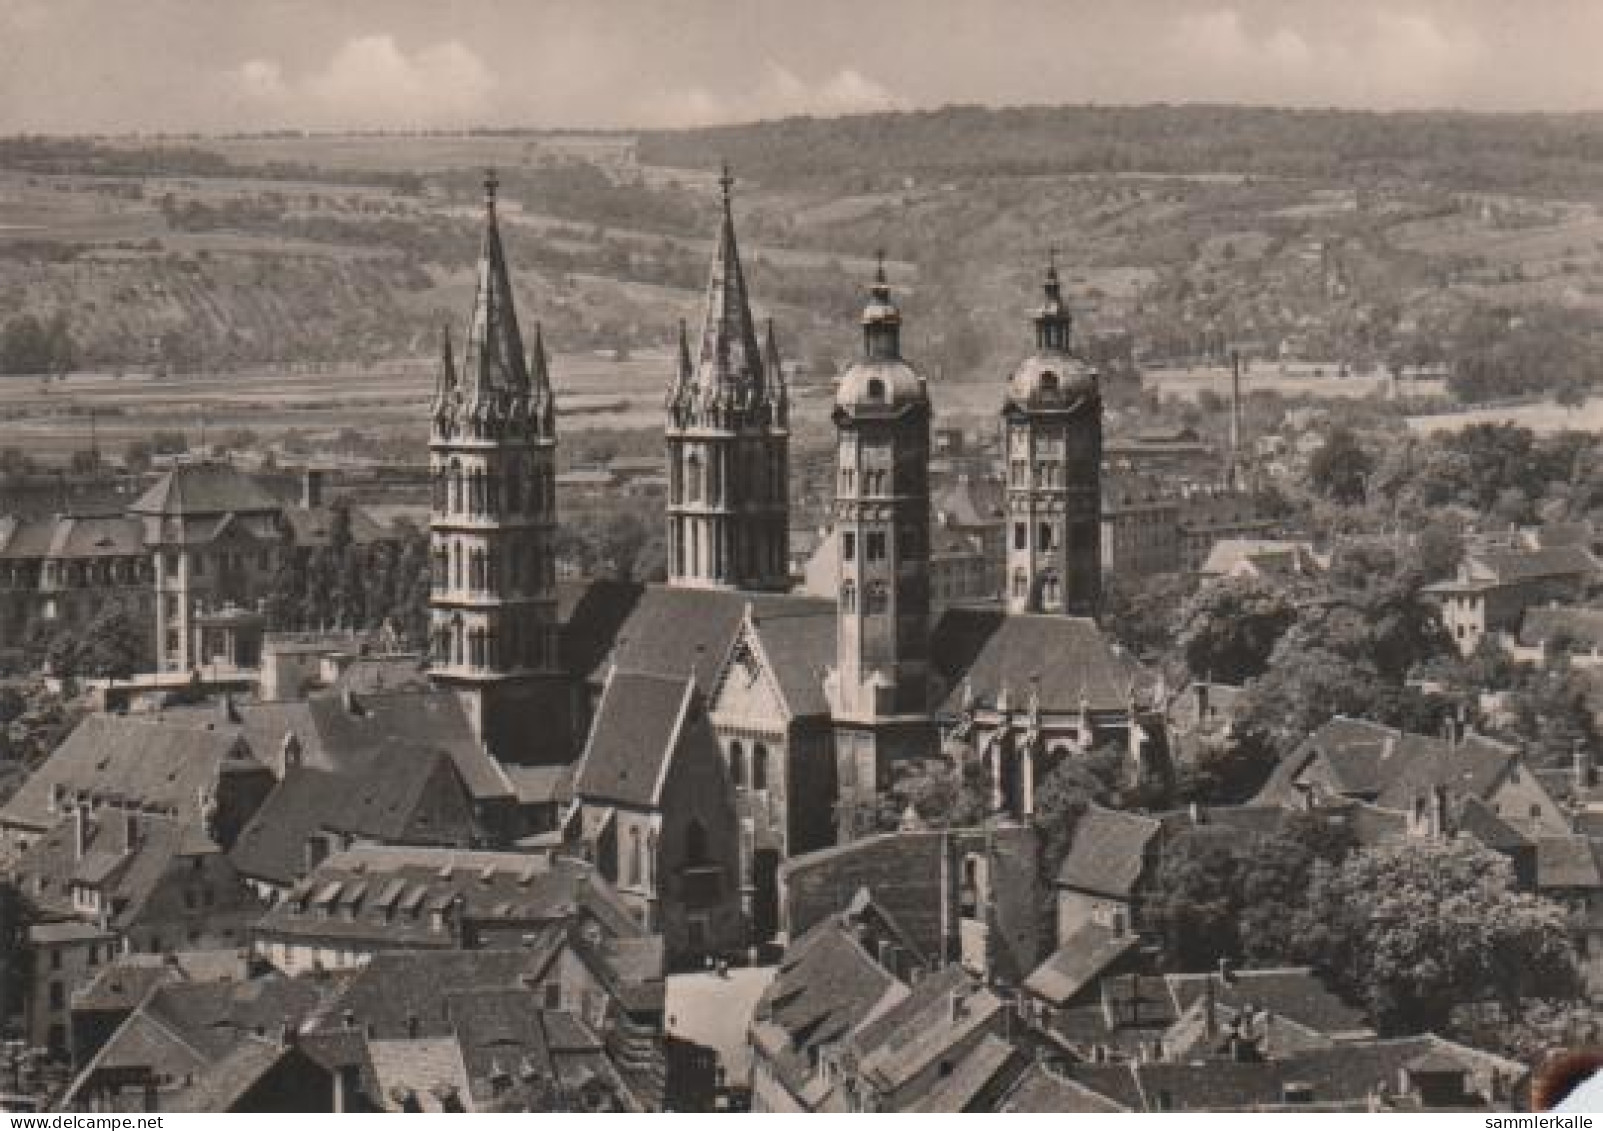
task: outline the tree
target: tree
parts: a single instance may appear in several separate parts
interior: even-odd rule
[[[1294,623],[1295,613],[1286,596],[1278,589],[1251,578],[1225,578],[1203,585],[1183,607],[1179,619],[1178,646],[1192,677],[1237,684],[1263,671],[1279,637]]]
[[[153,659],[152,625],[124,600],[110,600],[101,605],[85,626],[62,628],[49,637],[45,657],[52,671],[63,677],[125,679],[149,667]]]
[[[1187,600],[1195,590],[1195,583],[1187,575],[1175,574],[1133,579],[1114,576],[1104,588],[1101,622],[1118,642],[1140,657],[1163,654],[1174,642],[1176,625]]]
[[[1357,849],[1338,864],[1316,865],[1307,892],[1312,928],[1307,934],[1305,959],[1319,963],[1349,995],[1367,1002],[1380,1029],[1394,1033],[1443,1030],[1458,1003],[1493,1000],[1514,1011],[1525,998],[1566,996],[1578,985],[1575,958],[1565,910],[1554,902],[1515,890],[1513,868],[1507,858],[1465,837],[1454,840],[1406,840]]]
[[[1321,447],[1313,453],[1309,465],[1310,484],[1317,493],[1336,502],[1350,505],[1363,502],[1367,493],[1367,480],[1374,468],[1374,460],[1362,447],[1351,429],[1339,427],[1332,430]]]

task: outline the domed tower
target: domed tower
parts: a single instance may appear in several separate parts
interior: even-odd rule
[[[874,812],[876,791],[888,783],[895,761],[930,754],[934,742],[928,711],[930,601],[929,567],[931,407],[924,379],[900,355],[900,313],[893,303],[881,261],[870,300],[863,314],[864,356],[840,378],[833,417],[837,432],[837,473],[834,518],[839,568],[836,668],[831,677],[842,839],[865,832]]]
[[[517,700],[516,686],[537,683],[559,673],[554,553],[555,507],[555,406],[542,342],[537,329],[533,351],[525,354],[497,221],[494,173],[485,180],[485,230],[477,271],[477,289],[461,352],[455,352],[447,331],[431,419],[431,675],[437,683],[459,690],[486,743],[499,730],[492,716],[499,701]],[[514,752],[492,750],[503,758]]]
[[[709,282],[698,346],[694,356],[682,326],[677,370],[667,397],[666,445],[669,492],[667,505],[670,582],[681,587],[783,590],[789,587],[788,512],[788,393],[770,322],[765,345],[759,345],[735,238],[731,201],[732,179],[726,167],[721,181],[723,217]]]
[[[1008,530],[1005,585],[1009,611],[1093,616],[1100,604],[1102,409],[1096,372],[1070,352],[1071,317],[1063,302],[1055,259],[1049,265],[1045,283],[1045,302],[1033,317],[1037,348],[1016,369],[1008,384],[1003,411],[1007,475]]]

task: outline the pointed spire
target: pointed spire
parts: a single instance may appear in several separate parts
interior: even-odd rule
[[[870,302],[866,306],[862,316],[865,350],[868,360],[900,360],[900,313],[892,300],[885,265],[885,251],[879,248],[876,252],[877,264]]]
[[[753,320],[734,227],[732,204],[733,177],[726,164],[719,179],[722,213],[721,224],[707,288],[699,345],[689,380],[700,400],[731,406],[757,405],[766,400],[766,384],[762,354]]]
[[[494,391],[525,393],[529,387],[529,376],[515,310],[514,294],[508,273],[497,217],[498,178],[494,170],[487,170],[484,182],[484,234],[477,269],[476,295],[468,324],[463,356],[462,377],[469,398],[478,402]]]
[[[1036,328],[1036,346],[1040,352],[1068,353],[1072,318],[1062,299],[1061,284],[1057,268],[1057,248],[1049,248],[1047,269],[1044,286],[1045,302],[1032,318]]]

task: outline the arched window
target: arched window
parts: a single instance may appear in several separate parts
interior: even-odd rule
[[[515,461],[509,467],[506,476],[506,501],[507,511],[511,514],[517,514],[521,512],[523,504],[522,479],[523,472],[521,466]]]
[[[738,741],[732,741],[729,748],[729,772],[731,783],[738,788],[745,784],[744,765],[744,750],[742,744]]]
[[[1043,602],[1050,607],[1059,604],[1060,594],[1060,584],[1058,578],[1053,575],[1047,575],[1043,580]]]
[[[460,543],[453,542],[451,549],[452,560],[451,567],[451,588],[459,590],[462,586],[462,575],[463,571],[462,562],[462,548]]]
[[[763,743],[759,742],[754,744],[752,752],[751,785],[754,790],[766,790],[768,786],[768,750]]]
[[[865,612],[870,615],[883,613],[887,611],[888,605],[888,589],[883,581],[874,581],[866,589]]]
[[[1038,535],[1038,548],[1044,551],[1053,550],[1053,526],[1049,523],[1044,522],[1039,524]]]
[[[1051,371],[1046,371],[1041,374],[1039,382],[1041,391],[1047,393],[1056,393],[1058,389],[1058,377],[1056,373]]]
[[[687,827],[686,836],[685,863],[689,867],[702,867],[709,863],[708,837],[705,827],[699,818],[693,818]]]
[[[885,398],[885,386],[883,381],[877,378],[869,380],[867,384],[867,396],[869,400],[878,403],[882,403]]]
[[[1013,575],[1013,596],[1018,599],[1022,599],[1028,596],[1029,583],[1026,571],[1022,569],[1016,569]]]
[[[460,617],[455,617],[451,625],[451,665],[460,667],[464,661],[464,638],[463,625]]]
[[[459,461],[453,460],[450,466],[449,497],[449,512],[454,515],[461,513],[465,503],[463,485],[463,474],[461,465]]]
[[[849,580],[844,582],[841,588],[840,602],[842,611],[848,613],[855,613],[857,604],[857,592],[855,583]]]

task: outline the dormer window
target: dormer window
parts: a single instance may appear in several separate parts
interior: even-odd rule
[[[882,380],[876,378],[868,381],[867,386],[867,396],[870,401],[877,403],[883,403],[885,399],[885,386]]]
[[[1042,393],[1056,393],[1058,390],[1058,377],[1056,373],[1051,371],[1046,371],[1041,374],[1039,386]]]

